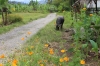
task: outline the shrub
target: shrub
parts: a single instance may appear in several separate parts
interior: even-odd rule
[[[48,11],[51,12],[56,12],[57,11],[57,7],[53,5],[51,5],[50,7],[49,5]]]
[[[21,22],[23,20],[21,16],[13,14],[9,14],[11,15],[8,15],[8,24],[16,23],[17,22]]]

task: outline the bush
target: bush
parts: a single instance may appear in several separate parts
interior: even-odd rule
[[[9,14],[11,15],[8,15],[8,24],[10,24],[23,21],[22,17],[18,15],[13,14]]]
[[[57,7],[53,5],[51,5],[50,7],[49,5],[48,11],[51,12],[56,12],[57,11]]]

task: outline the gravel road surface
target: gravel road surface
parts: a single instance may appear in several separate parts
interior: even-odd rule
[[[0,37],[0,55],[3,54],[5,54],[7,56],[10,54],[14,53],[14,51],[15,51],[21,48],[21,47],[30,37],[34,35],[42,28],[50,22],[56,18],[56,13],[52,13],[47,16],[48,17],[38,19],[31,22],[27,24],[20,27],[17,27],[8,32],[4,34],[1,34]],[[21,38],[26,37],[27,36],[27,38],[25,38],[24,42],[22,39],[21,41]],[[27,32],[31,32],[30,36],[29,34],[28,36],[27,33]]]

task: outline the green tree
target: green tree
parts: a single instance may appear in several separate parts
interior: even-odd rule
[[[47,0],[47,4],[52,4],[52,0]]]
[[[2,16],[3,24],[6,25],[7,25],[7,6],[8,0],[0,0],[0,9]],[[4,15],[5,12],[5,17]]]
[[[70,0],[52,0],[52,4],[56,6],[58,9],[58,10],[62,11],[63,10],[69,10],[70,9],[69,5],[70,7]]]
[[[31,6],[33,6],[33,10],[37,10],[38,6],[38,1],[37,0],[35,1],[31,0],[29,4]]]

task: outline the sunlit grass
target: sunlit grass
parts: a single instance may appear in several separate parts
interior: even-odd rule
[[[13,13],[21,16],[23,17],[21,18],[25,19],[23,21],[25,22],[35,20],[39,18],[40,17],[45,17],[43,16],[47,14],[41,13]]]
[[[23,18],[23,22],[17,22],[10,25],[4,26],[1,27],[0,25],[0,33],[0,34],[4,33],[14,28],[15,27],[22,26],[20,25],[26,24],[32,21],[33,20],[35,20],[39,18],[45,17],[47,14],[48,13],[42,14],[44,13],[13,13],[11,14],[16,14],[22,17]],[[1,14],[0,17],[0,24],[3,22],[1,22],[2,18],[1,20]]]

